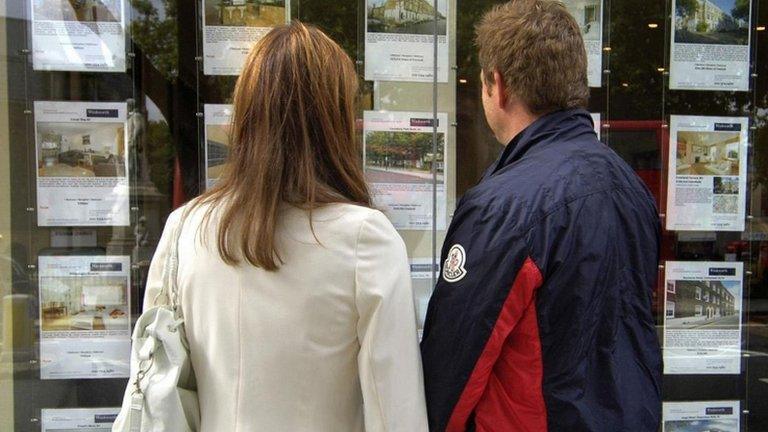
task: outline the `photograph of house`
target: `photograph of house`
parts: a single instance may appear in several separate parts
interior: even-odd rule
[[[432,132],[404,132],[368,131],[365,137],[365,143],[366,179],[371,183],[430,183],[434,180],[432,170],[435,166],[438,182],[444,182],[444,143],[445,137],[443,133],[438,133],[438,151],[436,155],[432,152]]]
[[[77,21],[80,22],[120,22],[122,17],[121,0],[34,0],[33,4],[34,16],[35,20]]]
[[[130,330],[129,321],[128,289],[125,277],[113,276],[83,276],[81,277],[49,277],[41,278],[41,323],[43,331],[104,330]]]
[[[678,280],[667,283],[665,326],[669,329],[711,328],[720,329],[738,329],[740,322],[740,312],[741,282],[735,281],[704,281]]]
[[[565,2],[566,7],[571,15],[573,16],[581,29],[582,35],[585,40],[600,40],[601,36],[602,16],[602,10],[601,6],[602,0],[574,0]]]
[[[38,159],[38,176],[44,177],[126,177],[125,161],[124,123],[92,123],[88,124],[74,123],[38,122],[37,127]]]
[[[236,26],[259,27],[273,27],[285,23],[286,19],[285,14],[285,0],[205,0],[205,24],[208,26]]]
[[[713,193],[716,195],[737,195],[739,192],[739,177],[722,177],[718,176],[713,178]]]
[[[437,34],[442,36],[446,35],[447,1],[438,2],[438,10],[435,12],[434,0],[367,0],[367,31],[378,33],[394,33],[431,35],[435,33],[435,21],[437,12]]]
[[[734,418],[729,419],[695,420],[682,420],[664,421],[664,432],[739,432],[739,427],[738,420]]]
[[[675,43],[742,45],[748,45],[749,32],[750,0],[676,0],[675,7]]]
[[[739,176],[739,158],[741,134],[737,132],[700,132],[680,131],[677,135],[677,145],[676,168],[678,175],[702,175]]]
[[[206,125],[206,156],[207,160],[206,169],[206,177],[209,182],[220,178],[227,162],[229,151],[229,125],[209,125]]]

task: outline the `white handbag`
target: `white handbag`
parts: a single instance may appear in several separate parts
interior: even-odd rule
[[[199,430],[200,417],[195,376],[192,368],[177,285],[178,261],[178,246],[182,223],[180,221],[172,236],[171,250],[167,257],[163,271],[163,283],[161,291],[155,299],[153,307],[145,311],[138,319],[133,333],[129,382],[125,392],[121,409],[112,428],[112,432],[186,432]],[[165,297],[167,303],[157,304],[160,297]]]

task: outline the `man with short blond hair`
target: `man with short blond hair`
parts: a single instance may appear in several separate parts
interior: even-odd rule
[[[500,157],[458,204],[442,250],[442,273],[429,306],[422,345],[430,429],[434,431],[522,432],[531,431],[657,431],[660,420],[661,355],[652,314],[651,296],[657,280],[660,233],[659,215],[653,197],[630,167],[597,139],[590,114],[584,110],[588,100],[587,59],[579,27],[560,2],[545,0],[515,0],[495,7],[482,18],[477,28],[483,106],[488,123],[498,141],[507,146]]]

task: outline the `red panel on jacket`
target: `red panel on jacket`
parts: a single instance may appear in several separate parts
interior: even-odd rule
[[[486,345],[454,409],[447,427],[446,432],[463,432],[466,428],[467,421],[474,410],[477,432],[516,431],[546,431],[546,413],[542,392],[542,361],[535,302],[535,290],[542,285],[542,276],[536,264],[529,257],[517,275]]]

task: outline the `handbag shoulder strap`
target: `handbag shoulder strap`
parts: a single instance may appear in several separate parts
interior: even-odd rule
[[[170,250],[167,255],[163,271],[163,284],[162,289],[168,300],[177,320],[183,317],[180,304],[180,295],[178,287],[178,264],[179,244],[180,238],[183,228],[184,220],[186,217],[186,211],[180,215],[180,218],[173,230],[171,239]]]

